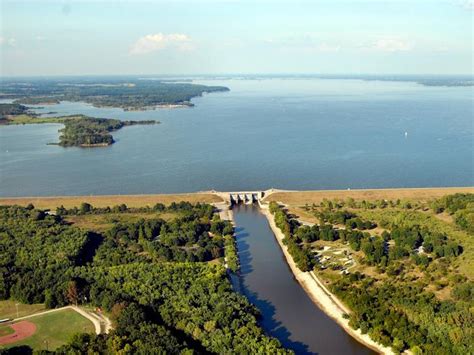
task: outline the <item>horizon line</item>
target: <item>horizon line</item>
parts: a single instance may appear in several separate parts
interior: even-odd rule
[[[140,77],[191,77],[195,76],[199,77],[206,76],[210,77],[225,76],[301,76],[340,77],[349,77],[372,76],[376,77],[391,76],[404,77],[402,76],[417,77],[429,76],[436,77],[452,77],[456,76],[465,77],[470,77],[474,78],[474,73],[454,73],[450,74],[442,73],[364,73],[325,73],[303,72],[299,73],[283,72],[266,73],[260,72],[223,72],[221,73],[190,73],[144,74],[140,73],[114,74],[53,74],[9,75],[4,75],[0,73],[0,79],[15,78],[35,78],[58,77]]]

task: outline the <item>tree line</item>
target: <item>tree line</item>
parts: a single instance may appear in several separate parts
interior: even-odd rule
[[[100,307],[111,314],[115,329],[109,334],[97,335],[79,334],[70,343],[56,350],[60,354],[95,352],[101,354],[126,352],[131,353],[287,353],[276,339],[268,337],[258,325],[259,311],[242,296],[233,291],[225,270],[220,264],[201,262],[201,253],[204,260],[222,256],[226,238],[234,234],[232,225],[216,217],[214,208],[206,204],[175,203],[168,206],[156,205],[152,208],[175,213],[177,217],[166,221],[156,216],[133,222],[119,221],[103,234],[76,228],[64,219],[75,211],[86,216],[107,211],[84,204],[78,209],[59,208],[61,213],[56,215],[28,206],[0,206],[0,247],[2,254],[0,261],[0,298],[10,298],[27,303],[45,303],[49,308],[70,304],[86,304]],[[122,213],[130,213],[131,209],[121,205]],[[171,254],[162,250],[172,250]]]
[[[276,224],[283,231],[288,249],[298,267],[303,271],[318,269],[320,265],[316,253],[311,251],[310,244],[318,240],[343,242],[356,252],[362,251],[363,255],[362,263],[376,267],[376,273],[385,274],[389,277],[379,279],[357,272],[331,278],[330,288],[351,310],[350,323],[352,327],[370,335],[373,340],[392,347],[397,353],[409,349],[416,354],[426,353],[433,354],[464,354],[473,352],[474,341],[472,329],[473,315],[470,310],[473,304],[474,286],[473,282],[458,274],[451,275],[454,284],[450,294],[452,299],[440,300],[430,291],[425,288],[427,284],[419,280],[408,282],[406,266],[413,263],[429,274],[433,270],[441,270],[448,275],[448,267],[463,251],[462,246],[450,239],[448,235],[417,225],[409,225],[392,223],[389,230],[385,230],[379,235],[372,235],[369,230],[375,226],[375,222],[361,219],[355,212],[344,210],[331,201],[326,201],[323,207],[314,213],[322,223],[310,226],[301,224],[281,206],[274,202],[269,205]],[[456,211],[461,210],[470,203],[457,201]]]

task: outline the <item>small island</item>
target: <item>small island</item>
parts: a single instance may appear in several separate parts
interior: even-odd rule
[[[89,117],[84,115],[77,115],[54,117],[40,117],[30,112],[27,107],[19,104],[0,104],[0,124],[7,125],[30,124],[53,123],[61,123],[65,127],[59,130],[60,134],[58,143],[50,143],[64,147],[104,147],[116,143],[111,133],[120,129],[125,126],[158,124],[159,122],[154,120],[138,121],[122,121],[117,119],[113,119]]]

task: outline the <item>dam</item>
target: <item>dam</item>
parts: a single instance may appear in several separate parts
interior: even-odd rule
[[[265,195],[266,194],[262,191],[253,191],[249,192],[233,192],[229,193],[229,196],[230,204],[233,205],[241,203],[247,204],[251,204],[255,202],[259,202]]]
[[[220,197],[230,206],[241,204],[251,204],[256,203],[260,204],[264,198],[277,191],[273,189],[268,190],[252,191],[243,191],[225,192],[211,191]]]

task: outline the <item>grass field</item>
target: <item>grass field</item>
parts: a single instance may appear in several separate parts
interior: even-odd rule
[[[4,300],[0,302],[0,319],[11,318],[17,318],[17,305],[16,307],[17,302],[10,300]],[[33,314],[45,310],[44,304],[33,304],[31,305],[18,303],[18,316],[21,317]]]
[[[319,204],[325,199],[329,200],[353,198],[355,200],[378,200],[382,199],[393,200],[409,200],[413,199],[415,200],[426,201],[441,197],[448,194],[463,193],[474,193],[474,187],[454,187],[452,188],[435,188],[379,189],[355,190],[338,190],[304,191],[278,192],[272,194],[265,198],[265,202],[276,201],[291,205]]]
[[[385,189],[363,190],[315,191],[277,192],[268,196],[265,202],[276,201],[287,205],[289,212],[295,215],[300,220],[311,223],[316,223],[320,222],[311,210],[307,211],[305,205],[320,205],[323,200],[344,200],[348,199],[372,201],[379,200],[397,200],[418,202],[422,204],[423,210],[405,210],[397,208],[354,209],[353,212],[363,219],[376,222],[380,225],[382,221],[389,224],[394,222],[408,226],[418,225],[449,236],[463,247],[463,252],[453,263],[453,267],[473,281],[474,277],[474,240],[471,235],[454,224],[451,216],[446,213],[436,214],[428,208],[427,202],[448,195],[458,193],[474,193],[474,187],[457,187],[455,188],[430,188],[408,189]],[[371,230],[373,234],[378,230]]]
[[[42,209],[53,209],[62,205],[66,208],[78,207],[83,202],[89,203],[95,207],[104,207],[125,204],[129,207],[135,207],[152,206],[157,203],[161,203],[168,205],[174,202],[187,201],[191,203],[209,203],[222,202],[222,198],[210,193],[191,193],[187,194],[167,194],[145,195],[113,195],[91,196],[72,196],[50,197],[32,197],[10,198],[0,198],[0,205],[18,205],[25,206],[31,203],[36,207]]]
[[[30,337],[16,343],[8,345],[9,347],[22,345],[26,345],[36,350],[53,350],[68,342],[75,333],[81,333],[83,332],[94,333],[94,326],[90,321],[71,309],[68,309],[29,318],[28,320],[36,325],[37,329],[36,333]]]
[[[126,223],[132,223],[144,219],[160,218],[167,221],[177,217],[178,213],[157,213],[153,212],[151,213],[116,213],[93,215],[79,215],[67,216],[65,217],[66,221],[73,223],[77,227],[98,232],[105,232],[114,226],[117,222]]]
[[[11,334],[15,333],[14,332],[14,330],[8,325],[0,325],[0,337]]]
[[[9,116],[7,120],[7,124],[29,124],[50,123],[59,123],[62,121],[60,118],[52,117],[35,117],[30,115],[24,114],[20,115],[15,115]]]

